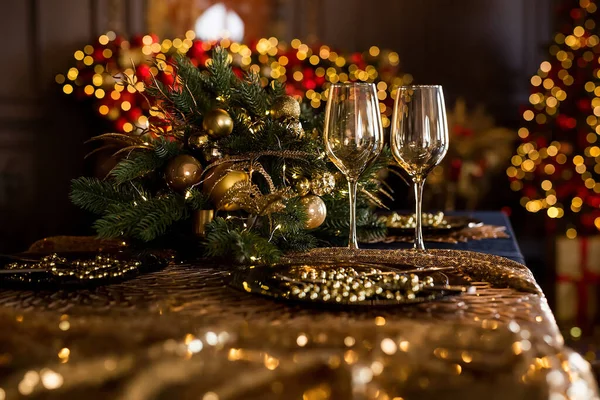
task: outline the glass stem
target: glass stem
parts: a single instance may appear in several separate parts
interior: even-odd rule
[[[350,219],[348,247],[350,249],[358,249],[357,237],[356,232],[356,201],[357,183],[357,179],[348,178],[349,199],[350,215]]]
[[[416,225],[415,230],[415,235],[414,248],[420,250],[425,250],[425,248],[422,233],[422,200],[423,188],[425,180],[423,178],[418,180],[414,180],[413,183],[415,198],[416,207],[415,210]]]

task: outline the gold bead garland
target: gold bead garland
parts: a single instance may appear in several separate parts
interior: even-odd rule
[[[23,282],[42,282],[55,279],[78,280],[83,281],[122,277],[138,273],[142,262],[135,260],[123,261],[108,255],[97,254],[94,258],[70,261],[56,253],[42,257],[38,263],[30,264],[32,263],[15,262],[9,264],[3,269],[16,271],[14,275],[9,274],[6,278],[16,280]],[[18,271],[23,269],[32,270],[39,270],[39,272],[24,273]]]
[[[388,217],[386,221],[387,226],[391,228],[415,228],[416,224],[416,218],[414,214],[404,215],[394,213]],[[435,213],[422,213],[422,223],[424,227],[446,228],[450,227],[448,223],[443,212],[439,212]]]
[[[231,276],[230,285],[245,291],[273,297],[312,303],[325,303],[333,305],[343,305],[362,306],[411,304],[434,300],[442,297],[464,293],[474,293],[475,287],[463,284],[465,280],[453,278],[453,282],[459,284],[450,284],[449,276],[444,273],[449,268],[433,268],[422,270],[406,264],[392,266],[347,260],[321,263],[307,260],[303,262],[295,262],[266,266],[259,265],[236,271]]]
[[[352,303],[378,299],[393,300],[400,302],[410,302],[416,300],[416,295],[425,288],[434,286],[434,280],[430,275],[420,279],[416,274],[403,274],[392,272],[385,272],[374,267],[359,273],[355,268],[346,266],[320,270],[308,267],[308,271],[302,271],[297,279],[291,282],[288,296],[291,298],[338,303],[348,302]]]

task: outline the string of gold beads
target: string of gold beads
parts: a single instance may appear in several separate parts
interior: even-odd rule
[[[117,278],[137,271],[141,265],[141,261],[122,260],[106,255],[99,254],[91,259],[81,259],[70,261],[56,253],[42,257],[38,263],[32,263],[16,262],[8,264],[5,268],[10,270],[33,269],[48,273],[55,277],[76,279],[81,280],[88,280],[108,278]],[[23,274],[16,277],[22,280],[33,281],[34,274]],[[40,276],[40,280],[44,280],[48,278],[47,276]]]
[[[434,280],[430,275],[422,278],[415,274],[405,274],[393,272],[383,272],[375,267],[360,272],[351,267],[338,267],[320,270],[313,269],[298,271],[292,270],[292,276],[275,276],[286,281],[289,286],[288,297],[303,300],[307,299],[318,301],[340,303],[382,299],[400,301],[413,301],[420,292],[425,288],[434,286]]]

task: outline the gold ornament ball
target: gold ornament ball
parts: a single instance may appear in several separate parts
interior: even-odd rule
[[[230,170],[231,163],[223,163],[207,171],[205,180],[203,184],[203,192],[208,195],[215,206],[218,206],[227,191],[233,187],[238,182],[249,180],[248,174],[244,171]],[[225,204],[218,209],[222,210],[229,211],[234,211],[240,208],[237,204]]]
[[[204,131],[211,137],[215,139],[222,138],[228,136],[232,131],[234,122],[228,112],[222,109],[217,108],[210,111],[205,115],[202,123]]]
[[[311,188],[311,184],[309,180],[307,178],[303,177],[299,179],[294,183],[294,187],[297,192],[301,197],[306,195],[309,194]]]
[[[182,191],[201,181],[203,168],[200,162],[192,156],[183,154],[184,155],[179,155],[168,162],[165,174],[167,183],[173,190]]]
[[[275,100],[271,108],[271,113],[273,117],[277,119],[290,117],[296,119],[300,117],[301,111],[300,104],[294,97],[290,96],[282,96]]]
[[[191,135],[188,139],[188,144],[191,148],[195,150],[199,150],[205,146],[208,143],[209,139],[208,135],[204,134],[194,134],[196,135]]]
[[[313,195],[309,195],[301,198],[301,202],[305,208],[308,217],[305,226],[306,229],[314,229],[320,226],[325,220],[327,215],[327,211],[326,206],[324,202],[320,197]]]

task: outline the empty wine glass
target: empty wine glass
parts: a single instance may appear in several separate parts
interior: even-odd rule
[[[447,152],[449,143],[447,121],[442,87],[438,85],[428,86],[403,86],[398,88],[392,120],[391,133],[391,147],[394,158],[412,179],[415,195],[415,213],[416,223],[414,249],[425,250],[422,232],[422,213],[421,209],[423,188],[427,176],[432,169],[441,162]]]
[[[353,249],[358,249],[356,230],[356,196],[358,179],[363,172],[381,152],[384,143],[382,126],[378,100],[374,83],[344,83],[342,84],[332,84],[329,89],[324,128],[324,138],[326,151],[329,158],[346,177],[348,182],[350,210],[350,226],[348,248]]]

